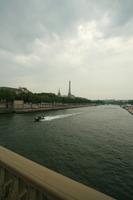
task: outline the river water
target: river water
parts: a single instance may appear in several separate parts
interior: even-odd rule
[[[47,167],[73,179],[92,187],[113,197],[119,200],[133,200],[133,116],[118,106],[100,106],[96,107],[92,107],[45,112],[46,119],[39,122],[34,122],[34,117],[40,113],[20,114],[12,114],[0,115],[0,144],[10,149]]]

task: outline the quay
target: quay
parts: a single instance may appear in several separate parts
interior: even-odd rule
[[[0,114],[9,113],[25,113],[42,111],[53,110],[65,109],[74,108],[84,107],[94,103],[90,103],[91,101],[87,99],[79,97],[75,97],[71,92],[71,81],[69,81],[68,95],[62,96],[60,90],[60,88],[57,95],[53,93],[34,93],[30,92],[27,88],[20,87],[18,88],[4,87],[0,87]]]
[[[9,104],[7,108],[5,103],[1,104],[0,105],[0,114],[9,113],[24,113],[37,112],[42,111],[59,110],[67,109],[78,108],[83,107],[94,106],[94,104],[70,104],[54,103],[42,103],[38,104],[28,103],[24,103],[24,102],[20,100],[16,100],[12,103],[14,104]]]
[[[84,185],[64,176],[49,169],[36,163],[17,154],[3,147],[0,147],[0,200],[113,200],[113,198]]]
[[[14,113],[27,113],[34,112],[45,111],[60,110],[71,109],[83,107],[87,107],[91,105],[66,105],[64,106],[52,106],[45,108],[38,108],[24,109],[18,109],[14,110]]]
[[[122,107],[122,108],[126,110],[132,115],[133,115],[133,105],[125,105],[120,107]]]

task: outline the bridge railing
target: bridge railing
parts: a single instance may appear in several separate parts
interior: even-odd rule
[[[72,180],[53,171],[21,156],[3,147],[0,147],[0,200],[112,200],[114,199],[106,195],[84,185]]]

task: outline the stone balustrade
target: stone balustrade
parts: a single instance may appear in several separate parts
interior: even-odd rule
[[[0,200],[114,200],[110,197],[93,189],[86,186],[68,178],[57,173],[51,170],[21,156],[3,147],[0,147]]]

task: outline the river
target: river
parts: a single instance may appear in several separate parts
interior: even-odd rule
[[[98,106],[96,107],[92,107],[72,109],[65,110],[51,111],[45,113],[46,119],[39,122],[34,122],[34,117],[41,113],[17,114],[10,114],[0,115],[0,145],[4,146],[53,170],[105,193],[119,200],[133,200],[133,116],[123,109],[118,106]]]

